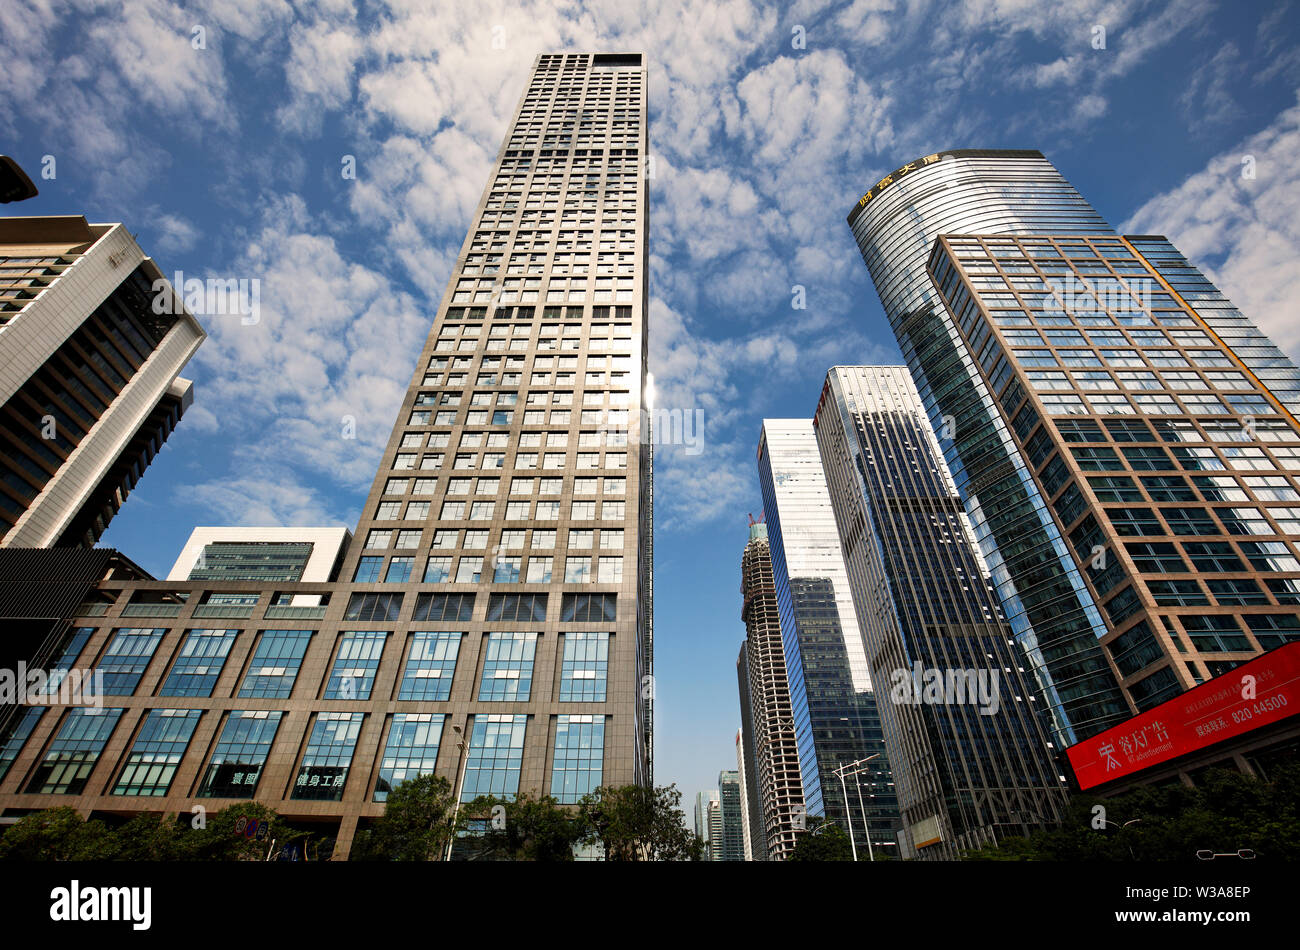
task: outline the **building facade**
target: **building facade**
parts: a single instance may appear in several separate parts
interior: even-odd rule
[[[866,843],[869,835],[873,854],[897,856],[898,812],[875,692],[845,568],[838,532],[811,420],[767,420],[763,422],[758,452],[759,471],[800,768],[806,815],[824,817],[852,834],[855,842]],[[835,770],[872,755],[877,784],[875,794],[859,803]]]
[[[780,616],[766,523],[750,525],[749,536],[742,558],[742,617],[748,636],[741,654],[748,675],[741,683],[742,723],[747,709],[751,727],[757,804],[756,831],[751,838],[765,850],[766,860],[785,860],[796,845],[798,833],[806,828],[806,809],[803,796],[799,749],[788,679]]]
[[[192,384],[178,375],[206,336],[185,306],[157,306],[159,299],[176,299],[157,287],[169,285],[123,224],[90,224],[81,216],[0,218],[0,473],[0,547],[93,546],[192,401]]]
[[[745,836],[743,794],[743,783],[740,772],[736,770],[722,770],[718,776],[721,820],[721,835],[718,841],[715,860],[728,861],[745,861]]]
[[[767,860],[766,842],[763,832],[762,812],[755,763],[755,739],[753,727],[752,700],[749,683],[748,642],[741,645],[737,661],[737,672],[740,701],[742,727],[737,732],[735,741],[738,770],[741,778],[745,857],[746,861]]]
[[[903,824],[900,845],[905,856],[936,860],[956,860],[962,851],[1059,822],[1067,797],[1024,658],[1005,621],[955,488],[907,368],[902,366],[832,367],[813,422],[845,558],[849,585],[867,649]]]
[[[69,664],[113,670],[105,712],[90,724],[81,710],[49,707],[37,717],[0,788],[1,821],[37,809],[69,804],[86,814],[185,813],[197,802],[213,809],[249,797],[337,838],[336,855],[347,855],[356,829],[380,815],[389,787],[427,771],[447,777],[461,800],[526,791],[573,803],[598,786],[652,782],[651,441],[642,409],[646,354],[647,74],[640,54],[558,54],[539,56],[492,168],[341,568],[327,582],[203,579],[103,583],[79,613],[64,653]],[[152,755],[164,763],[144,776],[140,763]]]
[[[1202,302],[1187,284],[1176,290],[1129,238],[1088,234],[1038,236],[946,235],[936,243],[929,269],[967,350],[976,355],[980,373],[1108,626],[1101,640],[1106,659],[1134,712],[1143,712],[1300,635],[1300,427],[1291,411],[1192,304]],[[1212,297],[1208,302],[1222,328],[1226,313]],[[1262,336],[1247,324],[1237,339]]]

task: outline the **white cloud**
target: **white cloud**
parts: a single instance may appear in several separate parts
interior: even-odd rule
[[[1269,127],[1243,140],[1239,146],[1218,155],[1174,189],[1150,199],[1120,227],[1126,233],[1163,233],[1258,325],[1294,358],[1300,358],[1300,274],[1294,263],[1300,256],[1300,168],[1294,158],[1300,151],[1300,103],[1281,113]],[[1254,158],[1255,179],[1243,178],[1243,159]]]

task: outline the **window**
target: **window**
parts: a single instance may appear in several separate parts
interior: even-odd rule
[[[518,556],[504,557],[497,556],[493,578],[493,583],[519,583],[522,566],[522,558]]]
[[[496,632],[488,634],[482,678],[478,695],[478,701],[526,701],[530,698],[532,676],[537,636],[535,632]]]
[[[450,574],[452,558],[444,556],[440,557],[432,556],[427,559],[423,580],[424,583],[442,583],[448,580]]]
[[[564,651],[562,660],[560,692],[560,702],[604,702],[606,697],[609,633],[604,631],[594,632],[571,631],[564,634]]]
[[[353,580],[357,583],[371,583],[378,582],[384,558],[380,556],[363,556],[359,559]]]
[[[617,584],[622,582],[623,576],[623,557],[602,557],[598,559],[598,583],[604,583]]]
[[[445,701],[449,699],[462,634],[458,632],[432,631],[433,632],[412,632],[410,649],[398,697],[399,700],[429,701]]]
[[[536,508],[536,521],[559,520],[560,503],[557,501],[538,501]]]
[[[371,530],[368,535],[365,546],[367,549],[386,548],[390,546],[393,533],[391,530]]]
[[[412,619],[416,621],[465,621],[471,618],[474,600],[473,593],[457,593],[441,594],[419,593]]]
[[[261,635],[238,695],[247,698],[287,698],[291,693],[300,666],[314,631],[304,630],[264,630]]]
[[[620,529],[605,529],[601,531],[600,540],[600,548],[603,550],[622,550],[624,546],[624,532]]]
[[[337,656],[323,695],[323,699],[364,700],[369,699],[388,633],[373,631],[348,631],[341,634]]]
[[[604,622],[617,620],[617,596],[611,593],[597,593],[593,594],[563,594],[560,620],[564,622]]]
[[[377,802],[384,802],[392,789],[409,779],[434,772],[445,718],[442,714],[415,714],[400,713],[392,715],[387,743],[382,758],[373,798]]]
[[[455,579],[457,583],[476,583],[480,581],[481,577],[483,559],[474,557],[462,557],[459,562]]]
[[[303,800],[341,801],[356,743],[365,714],[341,712],[322,712],[315,715],[313,728],[296,779],[292,798]]]
[[[21,750],[45,712],[47,707],[30,706],[24,708],[22,712],[12,715],[3,733],[0,733],[0,780],[3,780]]]
[[[1208,605],[1209,601],[1196,582],[1189,580],[1148,580],[1147,585],[1157,604],[1161,606],[1193,606]]]
[[[385,578],[385,583],[404,583],[410,580],[414,564],[414,557],[408,556],[392,557]]]
[[[488,521],[492,520],[495,507],[495,502],[474,502],[471,507],[470,520],[475,521]]]
[[[548,595],[543,593],[517,594],[495,594],[490,595],[486,621],[544,622],[546,618]]]
[[[591,549],[593,545],[594,531],[590,529],[570,529],[568,536],[568,549]]]
[[[553,558],[544,556],[534,556],[529,558],[526,579],[526,583],[550,583],[552,578],[553,564]]]
[[[518,789],[527,719],[526,715],[479,715],[474,717],[460,800],[465,803],[484,794],[512,800]]]
[[[195,709],[156,709],[148,712],[111,794],[115,795],[161,797],[166,795],[203,711]]]
[[[275,738],[282,713],[277,711],[234,711],[229,712],[224,727],[197,793],[197,797],[249,799],[255,794],[260,774]]]
[[[194,629],[189,631],[169,674],[158,694],[162,696],[210,697],[223,668],[230,650],[239,631],[232,629]]]
[[[591,557],[567,557],[566,562],[564,583],[589,583],[591,579]]]
[[[1196,649],[1203,652],[1228,652],[1251,651],[1253,648],[1241,630],[1234,617],[1226,615],[1182,615],[1180,619],[1183,627]]]
[[[56,736],[38,765],[25,791],[36,794],[81,794],[85,789],[89,778],[107,741],[111,735],[123,711],[119,708],[87,707],[72,707],[68,711]]]
[[[399,593],[353,593],[345,612],[344,619],[354,621],[389,621],[396,620],[401,607],[403,595]]]
[[[601,785],[603,770],[604,716],[562,714],[556,717],[556,732],[553,761],[551,793],[560,803],[574,804]]]
[[[161,628],[123,628],[116,631],[113,639],[97,666],[104,676],[104,695],[132,695],[166,631]]]
[[[595,520],[595,501],[573,501],[571,509],[571,520]]]
[[[617,520],[622,521],[625,517],[625,502],[621,501],[603,501],[601,507],[601,516],[602,520]]]

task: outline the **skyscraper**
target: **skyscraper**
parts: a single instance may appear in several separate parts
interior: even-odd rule
[[[745,741],[743,731],[738,729],[735,740],[737,763],[737,769],[740,785],[741,818],[744,860],[749,861],[766,859],[766,850],[763,846],[756,852],[754,844],[762,839],[759,836],[759,824],[761,820],[761,813],[757,805],[756,784],[753,768],[752,745]],[[744,648],[742,644],[742,664]],[[742,709],[747,704],[742,703]]]
[[[1029,658],[1059,744],[1068,745],[1101,731],[1205,675],[1289,634],[1221,620],[1225,613],[1283,618],[1293,558],[1287,526],[1261,506],[1290,498],[1295,489],[1285,458],[1264,446],[1290,438],[1300,371],[1161,236],[1119,237],[1038,151],[959,150],[911,161],[867,190],[848,215],[849,223],[939,438],[1015,635]],[[1190,565],[1251,583],[1221,599],[1188,576],[1156,592],[1127,578]],[[1112,530],[1106,504],[1136,505],[1137,525]],[[1235,503],[1245,518],[1240,530],[1207,511],[1214,502]],[[1192,630],[1148,618],[1177,613],[1185,596],[1196,617]],[[1154,506],[1191,504],[1190,524],[1170,524]],[[940,235],[964,235],[956,256],[974,269],[960,274]],[[1269,435],[1262,442],[1240,425],[1260,409]],[[1097,496],[1083,466],[1097,465],[1100,478],[1115,480]],[[1262,572],[1280,572],[1266,592],[1257,583]],[[1203,657],[1192,636],[1214,647]],[[1249,457],[1262,474],[1243,475]],[[1063,451],[1067,430],[1079,449]],[[1217,540],[1174,541],[1208,534]],[[1230,439],[1246,446],[1218,448]]]
[[[757,788],[757,831],[752,840],[765,849],[766,857],[757,859],[784,860],[796,846],[798,833],[806,826],[799,751],[787,674],[781,623],[766,523],[750,524],[749,537],[742,558],[742,617],[748,634],[741,656],[748,675],[741,681],[742,723],[746,715],[745,703],[752,724],[754,769]]]
[[[1012,237],[946,235],[937,242],[929,269],[968,350],[978,353],[981,372],[1108,624],[1102,644],[1132,708],[1141,712],[1245,662],[1261,652],[1300,637],[1300,428],[1291,412],[1201,314],[1206,300],[1183,284],[1190,300],[1162,277],[1132,239],[1094,235]],[[1209,299],[1208,308],[1222,325],[1228,319],[1218,300]],[[1163,238],[1142,238],[1168,251]]]
[[[156,307],[163,275],[122,224],[90,224],[81,216],[0,218],[0,476],[0,547],[91,546],[100,537],[191,402],[192,384],[178,375],[206,336],[196,319],[182,306]]]
[[[729,861],[744,861],[744,833],[742,798],[742,784],[740,773],[735,770],[722,770],[718,776],[721,823],[721,834],[718,840],[714,860]]]
[[[844,552],[849,585],[864,636],[904,828],[899,842],[906,856],[953,860],[963,851],[1057,822],[1066,799],[1022,652],[1012,639],[939,448],[906,366],[832,367],[813,422]]]
[[[809,816],[825,816],[865,845],[869,833],[874,854],[897,855],[896,831],[899,819],[875,694],[846,572],[837,528],[811,420],[768,420],[764,421],[757,454],[784,651],[805,804]],[[859,805],[835,770],[874,755],[873,768],[878,780],[878,794]]]
[[[112,670],[107,713],[87,732],[77,710],[43,709],[0,787],[0,807],[33,809],[74,803],[85,810],[187,812],[196,801],[211,808],[254,796],[288,821],[308,820],[338,838],[338,853],[346,855],[357,827],[381,815],[388,788],[428,771],[447,777],[461,800],[528,791],[571,803],[598,786],[651,782],[650,434],[642,413],[646,353],[646,71],[640,54],[557,54],[539,56],[485,186],[339,575],[326,582],[196,579],[101,584],[95,602],[80,611],[64,652],[77,664]],[[155,720],[166,719],[167,764],[143,777],[142,757],[154,755]],[[185,650],[193,638],[202,638],[200,672]]]

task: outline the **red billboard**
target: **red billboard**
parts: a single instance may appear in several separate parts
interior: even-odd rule
[[[1082,789],[1098,786],[1288,718],[1300,710],[1300,641],[1281,646],[1066,750],[1071,765]]]

